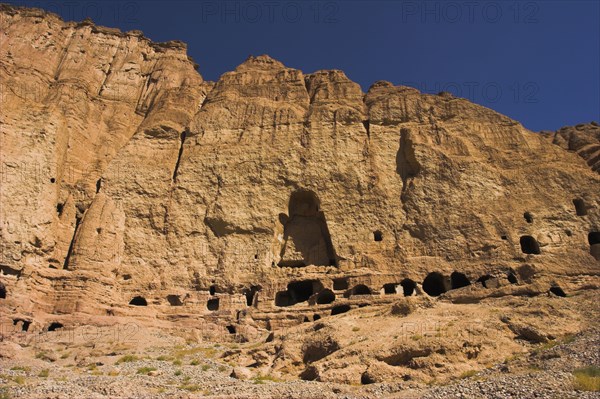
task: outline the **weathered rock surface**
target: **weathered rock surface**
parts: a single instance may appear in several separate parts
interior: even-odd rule
[[[600,220],[599,129],[595,124],[565,128],[554,134],[531,132],[512,119],[458,97],[424,94],[415,89],[378,81],[365,93],[340,70],[322,71],[306,74],[265,56],[251,57],[214,83],[203,80],[181,42],[153,43],[137,31],[124,33],[85,22],[67,24],[51,13],[2,5],[0,9],[0,134],[2,177],[0,220],[0,321],[30,333],[88,324],[106,326],[128,319],[157,328],[190,330],[191,339],[267,342],[267,346],[226,354],[241,366],[312,380],[370,384],[393,380],[424,381],[437,374],[447,377],[498,360],[498,354],[522,351],[521,338],[541,343],[588,326],[573,309],[553,309],[553,302],[542,301],[543,313],[557,324],[550,335],[535,314],[526,312],[518,322],[503,323],[497,314],[476,310],[492,301],[529,301],[531,297],[551,300],[599,288]],[[423,343],[418,332],[405,331],[403,342],[394,342],[396,323],[451,322],[450,316],[473,318],[486,324],[472,330],[483,339]],[[371,319],[373,329],[365,334],[365,345],[358,345],[345,328],[365,330]],[[388,340],[384,346],[375,340],[382,332]],[[497,328],[501,337],[484,337]]]

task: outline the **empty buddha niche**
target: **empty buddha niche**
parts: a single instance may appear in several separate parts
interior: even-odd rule
[[[325,265],[336,266],[337,262],[330,235],[324,214],[320,209],[320,201],[314,192],[306,190],[299,190],[291,193],[288,209],[289,215],[279,214],[280,221],[284,227],[284,240],[281,251],[279,265],[281,267],[301,267],[309,265]]]

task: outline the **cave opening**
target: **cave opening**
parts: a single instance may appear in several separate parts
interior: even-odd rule
[[[352,290],[352,295],[371,295],[371,290],[367,286],[363,284],[358,284],[360,285],[356,285]]]
[[[26,332],[28,331],[31,324],[31,322],[23,319],[14,319],[13,321],[13,325],[19,327],[20,327],[21,331]]]
[[[141,296],[135,296],[129,303],[129,305],[140,306],[147,306],[147,302],[145,298]]]
[[[320,208],[320,200],[313,191],[301,189],[291,193],[288,208],[288,215],[280,214],[279,219],[284,228],[284,243],[280,252],[280,260],[277,266],[284,267],[303,267],[308,265],[325,266],[337,266],[337,259],[324,213]]]
[[[5,299],[7,293],[6,288],[4,284],[0,282],[0,299]]]
[[[329,304],[335,301],[335,295],[332,290],[327,289],[325,289],[319,293],[317,297],[316,302],[318,304]]]
[[[533,219],[533,215],[529,212],[525,212],[523,216],[525,219],[527,223],[533,223],[534,217]]]
[[[366,371],[361,376],[361,384],[364,385],[372,384],[376,382],[376,381],[371,378]]]
[[[492,279],[492,276],[488,274],[486,275],[484,275],[478,278],[476,282],[481,283],[484,288],[488,288],[488,286],[487,281]]]
[[[231,334],[236,334],[236,327],[232,325],[227,325],[226,328],[230,335]]]
[[[516,275],[514,273],[510,272],[507,274],[507,278],[509,282],[509,283],[513,284],[517,284],[518,281]]]
[[[217,311],[219,308],[219,298],[212,298],[207,301],[207,309],[210,311]]]
[[[586,216],[587,214],[587,209],[584,200],[579,198],[573,199],[573,201],[575,208],[577,217],[578,216]]]
[[[540,248],[538,242],[531,236],[522,236],[521,235],[520,240],[521,249],[524,254],[540,254]]]
[[[314,314],[313,317],[313,321],[316,321],[322,318],[321,317],[319,314]]]
[[[396,289],[397,285],[394,283],[387,283],[389,284],[384,284],[383,287],[384,294],[388,294],[386,295],[392,294],[396,294]]]
[[[567,296],[563,289],[559,286],[558,285],[554,285],[548,290],[552,293],[557,296],[561,297],[565,297]]]
[[[593,231],[588,234],[588,240],[590,247],[590,253],[595,259],[600,261],[600,232]]]
[[[57,322],[52,322],[49,326],[47,331],[55,331],[55,330],[63,328],[65,326],[61,323]]]
[[[281,291],[276,294],[275,303],[276,306],[291,306],[301,302],[306,302],[315,292],[315,285],[318,285],[318,282],[314,280],[306,280],[302,281],[297,281],[289,283],[286,291]]]
[[[413,295],[416,289],[416,282],[411,279],[406,278],[399,283],[402,287],[404,296],[409,296]]]
[[[256,294],[260,291],[261,287],[253,285],[249,289],[245,289],[244,292],[245,297],[247,306],[252,306],[257,302],[256,299],[257,295]]]
[[[345,278],[335,278],[337,279],[333,279],[333,289],[338,291],[341,290],[346,290],[349,288],[349,284],[347,279]]]
[[[447,289],[444,277],[441,273],[435,272],[430,272],[426,277],[423,282],[422,286],[424,291],[430,296],[438,296],[446,292]]]
[[[383,239],[383,235],[381,231],[377,230],[373,232],[373,235],[374,241],[379,242],[381,242]]]
[[[212,295],[210,296],[215,295],[216,291],[216,287],[217,286],[213,285],[209,287],[209,294]]]
[[[456,272],[456,271],[451,274],[450,279],[451,277],[451,287],[452,289],[456,289],[464,287],[471,285],[471,283],[464,273]]]
[[[167,300],[171,306],[182,306],[183,304],[183,302],[181,300],[179,295],[168,295],[167,298]]]
[[[351,310],[351,306],[346,304],[342,305],[339,305],[332,308],[331,313],[332,316],[340,314],[345,313]]]

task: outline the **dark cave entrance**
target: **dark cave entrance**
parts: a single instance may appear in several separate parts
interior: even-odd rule
[[[492,279],[492,276],[490,275],[485,275],[480,277],[479,277],[476,282],[481,283],[484,288],[488,288],[488,286],[487,281]]]
[[[168,295],[167,298],[167,300],[171,306],[182,306],[183,304],[183,303],[178,295]]]
[[[219,308],[219,298],[212,298],[207,301],[207,309],[210,311],[217,311]]]
[[[145,298],[141,296],[135,296],[129,303],[129,305],[138,306],[147,306],[147,302]]]
[[[236,334],[236,327],[232,325],[227,325],[226,328],[230,335],[231,334]]]
[[[23,319],[14,319],[13,321],[13,325],[16,326],[22,330],[20,331],[26,332],[28,331],[31,324],[31,322]]]
[[[281,291],[276,294],[275,303],[276,306],[291,306],[301,302],[305,302],[317,291],[315,286],[320,284],[315,280],[306,280],[304,281],[299,281],[288,283],[286,291]]]
[[[377,230],[373,232],[373,235],[374,241],[379,242],[381,242],[383,239],[383,235],[381,231]]]
[[[397,285],[393,283],[387,283],[389,284],[384,284],[383,288],[384,294],[388,295],[391,294],[396,294],[396,287]]]
[[[533,219],[533,215],[529,212],[525,212],[523,216],[525,219],[527,223],[533,223],[534,217]]]
[[[414,294],[416,289],[416,282],[410,279],[406,278],[400,282],[401,287],[402,285],[403,291],[403,295],[406,296],[410,296]]]
[[[338,291],[341,290],[347,290],[349,286],[348,281],[347,279],[343,278],[337,278],[333,280],[333,289]]]
[[[444,277],[441,273],[436,272],[432,272],[426,276],[423,282],[423,290],[430,296],[438,296],[446,292],[447,289]]]
[[[552,293],[557,296],[561,297],[565,297],[567,296],[563,289],[562,288],[556,285],[554,285],[548,290]]]
[[[6,288],[3,283],[0,282],[0,299],[5,299],[6,297],[7,291],[6,293]]]
[[[359,284],[352,288],[350,295],[354,296],[367,295],[371,295],[371,290],[365,285],[363,284]]]
[[[212,295],[210,296],[215,295],[216,291],[216,287],[217,286],[213,285],[209,287],[209,294]]]
[[[471,285],[471,283],[464,273],[457,272],[456,271],[452,273],[450,277],[451,281],[451,287],[452,289],[456,289],[464,287]]]
[[[590,253],[595,259],[600,261],[600,232],[597,232],[593,231],[588,234],[588,240],[590,247]]]
[[[309,265],[326,266],[337,266],[337,260],[324,213],[320,209],[320,201],[314,192],[307,190],[298,190],[291,194],[288,207],[288,215],[280,214],[280,221],[284,227],[284,243],[280,255],[281,259],[277,265],[283,267],[301,267]]]
[[[340,314],[345,313],[351,310],[351,306],[346,304],[342,305],[339,305],[332,308],[331,313],[332,316]]]
[[[60,329],[64,327],[62,323],[56,322],[52,322],[49,326],[47,331],[54,331],[58,329]]]
[[[575,207],[577,216],[583,216],[587,215],[587,208],[583,199],[577,198],[572,200]]]
[[[247,289],[244,290],[244,294],[246,298],[246,302],[247,306],[252,306],[257,302],[256,299],[256,294],[260,291],[261,287],[259,286],[254,286],[254,285]]]
[[[540,250],[538,242],[531,236],[522,236],[520,239],[520,243],[522,252],[526,254],[540,254]]]
[[[509,283],[513,284],[517,284],[518,281],[516,275],[514,273],[510,272],[507,274],[507,278],[509,282]]]
[[[335,295],[332,290],[326,289],[325,289],[318,294],[316,301],[317,304],[329,304],[335,301]]]

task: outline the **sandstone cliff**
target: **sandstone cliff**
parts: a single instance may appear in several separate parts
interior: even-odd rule
[[[91,316],[97,323],[109,323],[113,316],[132,316],[149,323],[168,326],[174,321],[191,328],[204,318],[219,332],[232,325],[252,335],[298,324],[308,315],[335,314],[368,303],[392,302],[391,295],[444,295],[457,302],[471,301],[486,294],[452,290],[475,284],[499,289],[499,295],[538,295],[557,285],[576,288],[586,284],[586,276],[598,276],[600,255],[600,177],[598,171],[598,126],[561,130],[549,139],[492,110],[447,94],[431,95],[379,80],[365,93],[341,71],[331,70],[306,74],[265,56],[251,57],[214,83],[203,81],[181,42],[153,43],[141,34],[99,27],[90,22],[65,23],[56,16],[42,11],[1,6],[0,33],[0,107],[2,180],[0,217],[3,319],[17,316],[32,323],[32,330],[47,328],[51,319],[74,325]],[[533,287],[509,288],[534,283]]]

